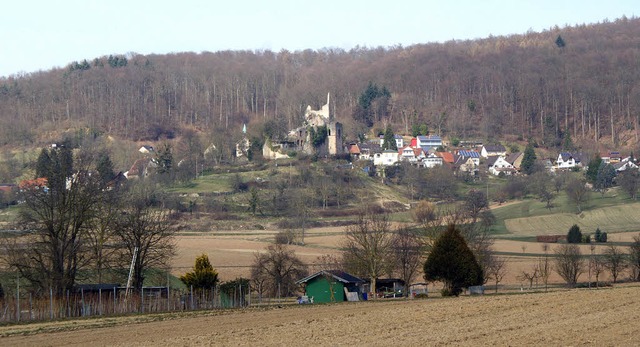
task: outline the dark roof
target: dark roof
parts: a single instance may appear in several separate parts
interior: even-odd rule
[[[340,270],[322,270],[295,282],[299,284],[301,283],[305,283],[314,278],[327,275],[343,283],[364,283],[365,281],[359,278]]]
[[[485,145],[484,147],[487,152],[505,152],[506,150],[506,149],[503,145],[497,144],[499,145]]]
[[[498,159],[500,157],[496,156],[490,156],[492,157],[488,157],[485,163],[489,167],[493,166]]]
[[[561,156],[563,161],[567,161],[571,158],[572,158],[576,161],[574,162],[582,162],[583,153],[572,153],[574,154],[567,152],[561,152],[560,155]]]
[[[121,284],[115,284],[111,283],[113,284],[78,284],[74,286],[75,290],[79,292],[82,291],[96,291],[96,292],[100,290],[112,290],[115,288],[119,288]]]

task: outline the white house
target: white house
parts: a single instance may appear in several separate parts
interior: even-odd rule
[[[500,156],[496,157],[492,157],[487,161],[488,167],[488,171],[492,174],[497,176],[501,173],[506,175],[510,175],[516,172],[515,167],[506,160],[505,156]]]
[[[436,153],[432,153],[427,156],[421,161],[423,167],[430,168],[443,165],[443,158],[435,154]]]
[[[563,152],[559,154],[559,155],[556,161],[556,168],[561,170],[566,169],[571,169],[575,167],[581,167],[582,165],[581,155],[577,154],[572,154],[567,152]]]
[[[506,156],[506,149],[503,145],[497,144],[499,145],[484,145],[481,150],[481,155],[483,158],[487,158],[493,156]]]
[[[399,159],[404,161],[415,162],[417,161],[416,154],[414,150],[414,149],[409,146],[405,146],[405,147],[399,149]]]
[[[442,139],[441,137],[436,135],[428,136],[423,136],[421,135],[416,137],[416,146],[422,148],[426,153],[429,149],[441,147],[443,144]]]
[[[614,168],[617,172],[623,172],[623,171],[635,169],[636,170],[638,169],[638,165],[637,165],[630,160],[630,158],[626,158],[621,161],[613,164],[612,164]]]
[[[373,157],[373,161],[375,166],[388,166],[395,165],[399,160],[399,154],[397,151],[391,150],[385,150],[380,153],[376,153]]]

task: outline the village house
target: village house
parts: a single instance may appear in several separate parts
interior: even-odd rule
[[[575,167],[583,167],[582,160],[582,154],[572,154],[567,152],[563,152],[558,155],[556,162],[556,169],[560,170],[564,170],[571,169]]]
[[[495,145],[484,145],[481,150],[481,157],[486,158],[494,156],[506,156],[506,149],[503,145],[499,144]]]
[[[468,157],[460,155],[454,155],[454,166],[458,171],[463,172],[470,173],[474,173],[479,170],[478,169],[479,163],[476,163],[472,157]]]
[[[455,160],[454,156],[452,153],[448,152],[436,152],[435,155],[441,158],[442,158],[442,163],[445,164],[449,164],[453,165]]]
[[[443,158],[439,156],[435,153],[431,153],[422,159],[421,163],[423,167],[428,168],[432,168],[436,166],[440,166],[443,165]]]
[[[385,150],[380,153],[375,153],[373,157],[373,161],[375,166],[388,166],[395,165],[399,160],[399,154],[397,151],[391,150]]]
[[[436,135],[426,136],[422,136],[422,135],[416,137],[416,147],[418,147],[422,148],[425,152],[429,152],[429,150],[434,150],[440,147],[442,147],[443,143],[441,137]]]
[[[458,156],[463,157],[465,162],[468,158],[472,161],[475,166],[479,166],[480,164],[480,153],[479,153],[475,151],[463,150],[458,150],[457,152]]]
[[[623,156],[617,151],[605,151],[600,154],[602,161],[606,164],[613,164],[621,162],[623,160]]]
[[[497,176],[501,174],[506,175],[513,175],[516,171],[512,164],[507,161],[505,156],[493,156],[488,158],[487,163],[489,173]]]
[[[639,167],[631,160],[632,159],[628,157],[623,159],[619,162],[612,164],[613,168],[619,173],[628,170],[638,170]]]
[[[522,160],[524,158],[524,154],[521,152],[510,153],[506,158],[506,161],[510,163],[518,172],[520,172]]]

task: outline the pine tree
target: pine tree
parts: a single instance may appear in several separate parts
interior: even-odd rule
[[[384,135],[382,147],[383,150],[388,149],[394,150],[398,150],[396,140],[395,142],[395,137],[392,129],[391,126],[387,126]]]
[[[454,225],[450,225],[446,231],[438,237],[424,265],[424,276],[426,281],[442,281],[445,286],[442,294],[458,296],[461,293],[463,288],[476,285],[481,285],[483,282],[483,272],[473,253],[469,248],[466,242]]]
[[[535,164],[537,157],[534,150],[533,145],[532,143],[529,143],[526,148],[524,152],[523,157],[521,164],[521,168],[522,172],[528,175],[532,174],[534,170]]]

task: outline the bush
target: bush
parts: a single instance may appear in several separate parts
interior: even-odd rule
[[[424,299],[428,298],[428,294],[426,293],[419,293],[414,296],[415,299]]]

